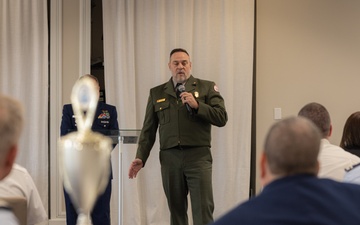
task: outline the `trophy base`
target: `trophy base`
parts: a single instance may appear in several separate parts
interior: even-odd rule
[[[78,216],[77,220],[77,224],[75,225],[92,225],[92,223],[90,217],[91,216],[81,213]]]

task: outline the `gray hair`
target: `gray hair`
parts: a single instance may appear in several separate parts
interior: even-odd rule
[[[270,171],[274,174],[282,176],[304,173],[313,174],[317,174],[318,170],[318,162],[317,160],[319,152],[321,140],[321,135],[319,129],[308,119],[301,117],[290,117],[279,122],[273,125],[269,131],[265,141],[264,151],[267,158]]]
[[[23,128],[24,120],[23,108],[22,104],[18,101],[8,96],[0,94],[0,139],[1,137],[0,146],[0,159],[4,159],[4,155],[7,154],[9,149],[18,142],[21,132]]]

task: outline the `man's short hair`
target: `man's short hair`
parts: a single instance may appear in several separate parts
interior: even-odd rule
[[[93,75],[89,74],[86,74],[82,76],[78,79],[81,79],[87,77],[88,77],[96,81],[99,86],[99,81],[97,77]]]
[[[311,174],[317,174],[318,170],[318,157],[321,140],[321,135],[317,127],[308,119],[301,117],[291,117],[274,124],[270,129],[265,140],[264,151],[267,158],[270,171],[274,174],[283,176],[306,173]]]
[[[329,113],[326,108],[322,105],[318,103],[314,102],[313,102],[306,105],[299,111],[298,116],[302,116],[309,119],[310,120],[319,128],[323,138],[327,137],[329,133],[331,124],[331,121]]]
[[[170,59],[172,55],[177,52],[183,52],[187,54],[189,56],[188,52],[184,49],[180,48],[175,48],[177,49],[173,49],[170,53]]]
[[[0,145],[0,157],[7,153],[11,146],[17,143],[20,137],[22,130],[24,122],[23,108],[21,103],[13,98],[0,94],[0,140],[1,138]]]

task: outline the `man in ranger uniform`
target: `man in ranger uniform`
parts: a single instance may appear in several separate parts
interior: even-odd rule
[[[187,195],[190,191],[193,219],[194,225],[204,225],[213,221],[213,214],[214,206],[212,188],[212,170],[211,139],[211,125],[222,127],[227,123],[227,114],[225,108],[224,100],[220,94],[214,82],[194,78],[191,74],[191,63],[189,55],[186,50],[178,48],[171,51],[168,65],[173,77],[167,82],[151,89],[146,109],[146,113],[135,159],[131,164],[129,170],[129,178],[135,178],[140,169],[144,166],[155,141],[157,129],[159,126],[160,144],[160,158],[163,187],[166,195],[171,216],[171,225],[188,225],[187,208]]]

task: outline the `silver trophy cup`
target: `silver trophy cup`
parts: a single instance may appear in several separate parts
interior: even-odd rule
[[[99,94],[94,80],[90,78],[84,77],[76,82],[73,88],[71,98],[72,105],[74,112],[78,131],[67,134],[59,139],[59,166],[60,174],[63,180],[64,187],[70,196],[72,202],[76,208],[78,214],[77,225],[91,225],[90,213],[99,195],[103,193],[107,185],[110,173],[110,158],[112,146],[112,140],[104,135],[97,133],[91,131],[91,127],[96,110]]]

